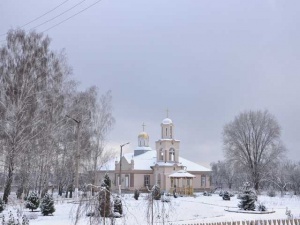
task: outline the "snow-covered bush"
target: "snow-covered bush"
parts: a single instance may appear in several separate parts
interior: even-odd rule
[[[170,202],[170,197],[166,194],[164,193],[161,197],[161,201],[164,202]]]
[[[263,204],[265,203],[259,202],[257,208],[258,211],[267,211],[267,209],[265,205]]]
[[[160,200],[161,198],[160,187],[156,185],[155,184],[152,188],[152,196],[154,200]]]
[[[223,198],[222,196],[223,200],[230,200],[230,195],[228,191],[225,191],[223,194]]]
[[[48,216],[50,213],[52,216],[53,212],[55,212],[54,201],[52,197],[51,195],[50,197],[50,195],[46,193],[42,199],[40,206],[41,212],[44,216]]]
[[[138,189],[135,189],[134,194],[135,201],[136,200],[138,200],[140,194]]]
[[[25,206],[25,208],[31,209],[33,212],[33,210],[38,208],[40,203],[39,197],[38,196],[36,192],[30,192],[26,199]]]
[[[114,213],[119,213],[121,215],[123,214],[122,203],[120,196],[116,196],[114,199]]]
[[[17,214],[17,218],[15,218],[11,211],[10,211],[8,215],[8,217],[9,217],[7,222],[6,223],[5,216],[3,215],[1,223],[1,225],[29,225],[29,221],[27,217],[24,214],[21,219]]]
[[[203,196],[212,196],[212,194],[210,192],[204,191]]]

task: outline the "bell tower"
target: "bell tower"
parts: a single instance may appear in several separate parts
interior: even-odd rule
[[[163,162],[167,163],[168,162],[175,163],[179,162],[179,146],[180,142],[179,140],[175,140],[174,135],[174,125],[172,121],[168,116],[168,110],[167,113],[167,118],[163,119],[161,123],[161,139],[159,139],[156,143],[157,158],[157,162]]]

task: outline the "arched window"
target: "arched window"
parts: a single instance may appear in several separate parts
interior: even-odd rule
[[[169,161],[175,161],[175,151],[172,147],[169,151]]]
[[[158,174],[157,179],[157,184],[160,188],[161,184],[161,176],[162,175]]]
[[[170,126],[170,137],[172,140],[172,126]]]
[[[163,149],[160,149],[159,156],[159,160],[162,160],[163,162],[164,158],[164,154]]]
[[[167,127],[166,130],[166,138],[168,134],[167,133]]]

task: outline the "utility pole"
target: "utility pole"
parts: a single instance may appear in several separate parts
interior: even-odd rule
[[[79,181],[79,165],[80,153],[79,155],[80,149],[80,127],[81,121],[79,120],[77,120],[67,115],[65,116],[67,117],[73,120],[73,121],[77,123],[77,146],[75,154],[75,198],[78,199],[78,195]]]
[[[121,145],[120,146],[120,159],[119,164],[120,162],[120,166],[119,170],[120,168],[119,173],[119,194],[121,197],[121,185],[122,181],[121,177],[122,163],[122,159],[121,161],[122,157],[122,150],[123,146],[127,145],[128,143],[129,145],[129,142]]]

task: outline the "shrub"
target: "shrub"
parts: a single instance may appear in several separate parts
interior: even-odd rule
[[[33,192],[29,193],[29,194],[26,199],[25,206],[25,208],[31,209],[33,212],[33,210],[38,208],[40,203],[39,197],[38,196],[36,192]]]
[[[267,209],[265,205],[263,204],[265,203],[260,203],[262,202],[258,203],[257,210],[260,211],[267,211]]]
[[[116,196],[114,199],[114,213],[119,213],[121,216],[123,213],[122,206],[122,202],[120,196]]]
[[[160,200],[161,196],[160,189],[160,187],[156,185],[154,185],[152,189],[152,196],[154,200]]]
[[[135,201],[136,200],[138,200],[139,196],[140,195],[139,190],[135,189],[134,194]]]
[[[223,200],[230,200],[230,195],[228,191],[225,191],[223,194],[223,198],[222,196]]]
[[[42,199],[40,206],[41,211],[43,215],[44,216],[48,216],[49,214],[53,214],[54,211],[55,213],[54,203],[53,199],[50,195],[46,193]]]

